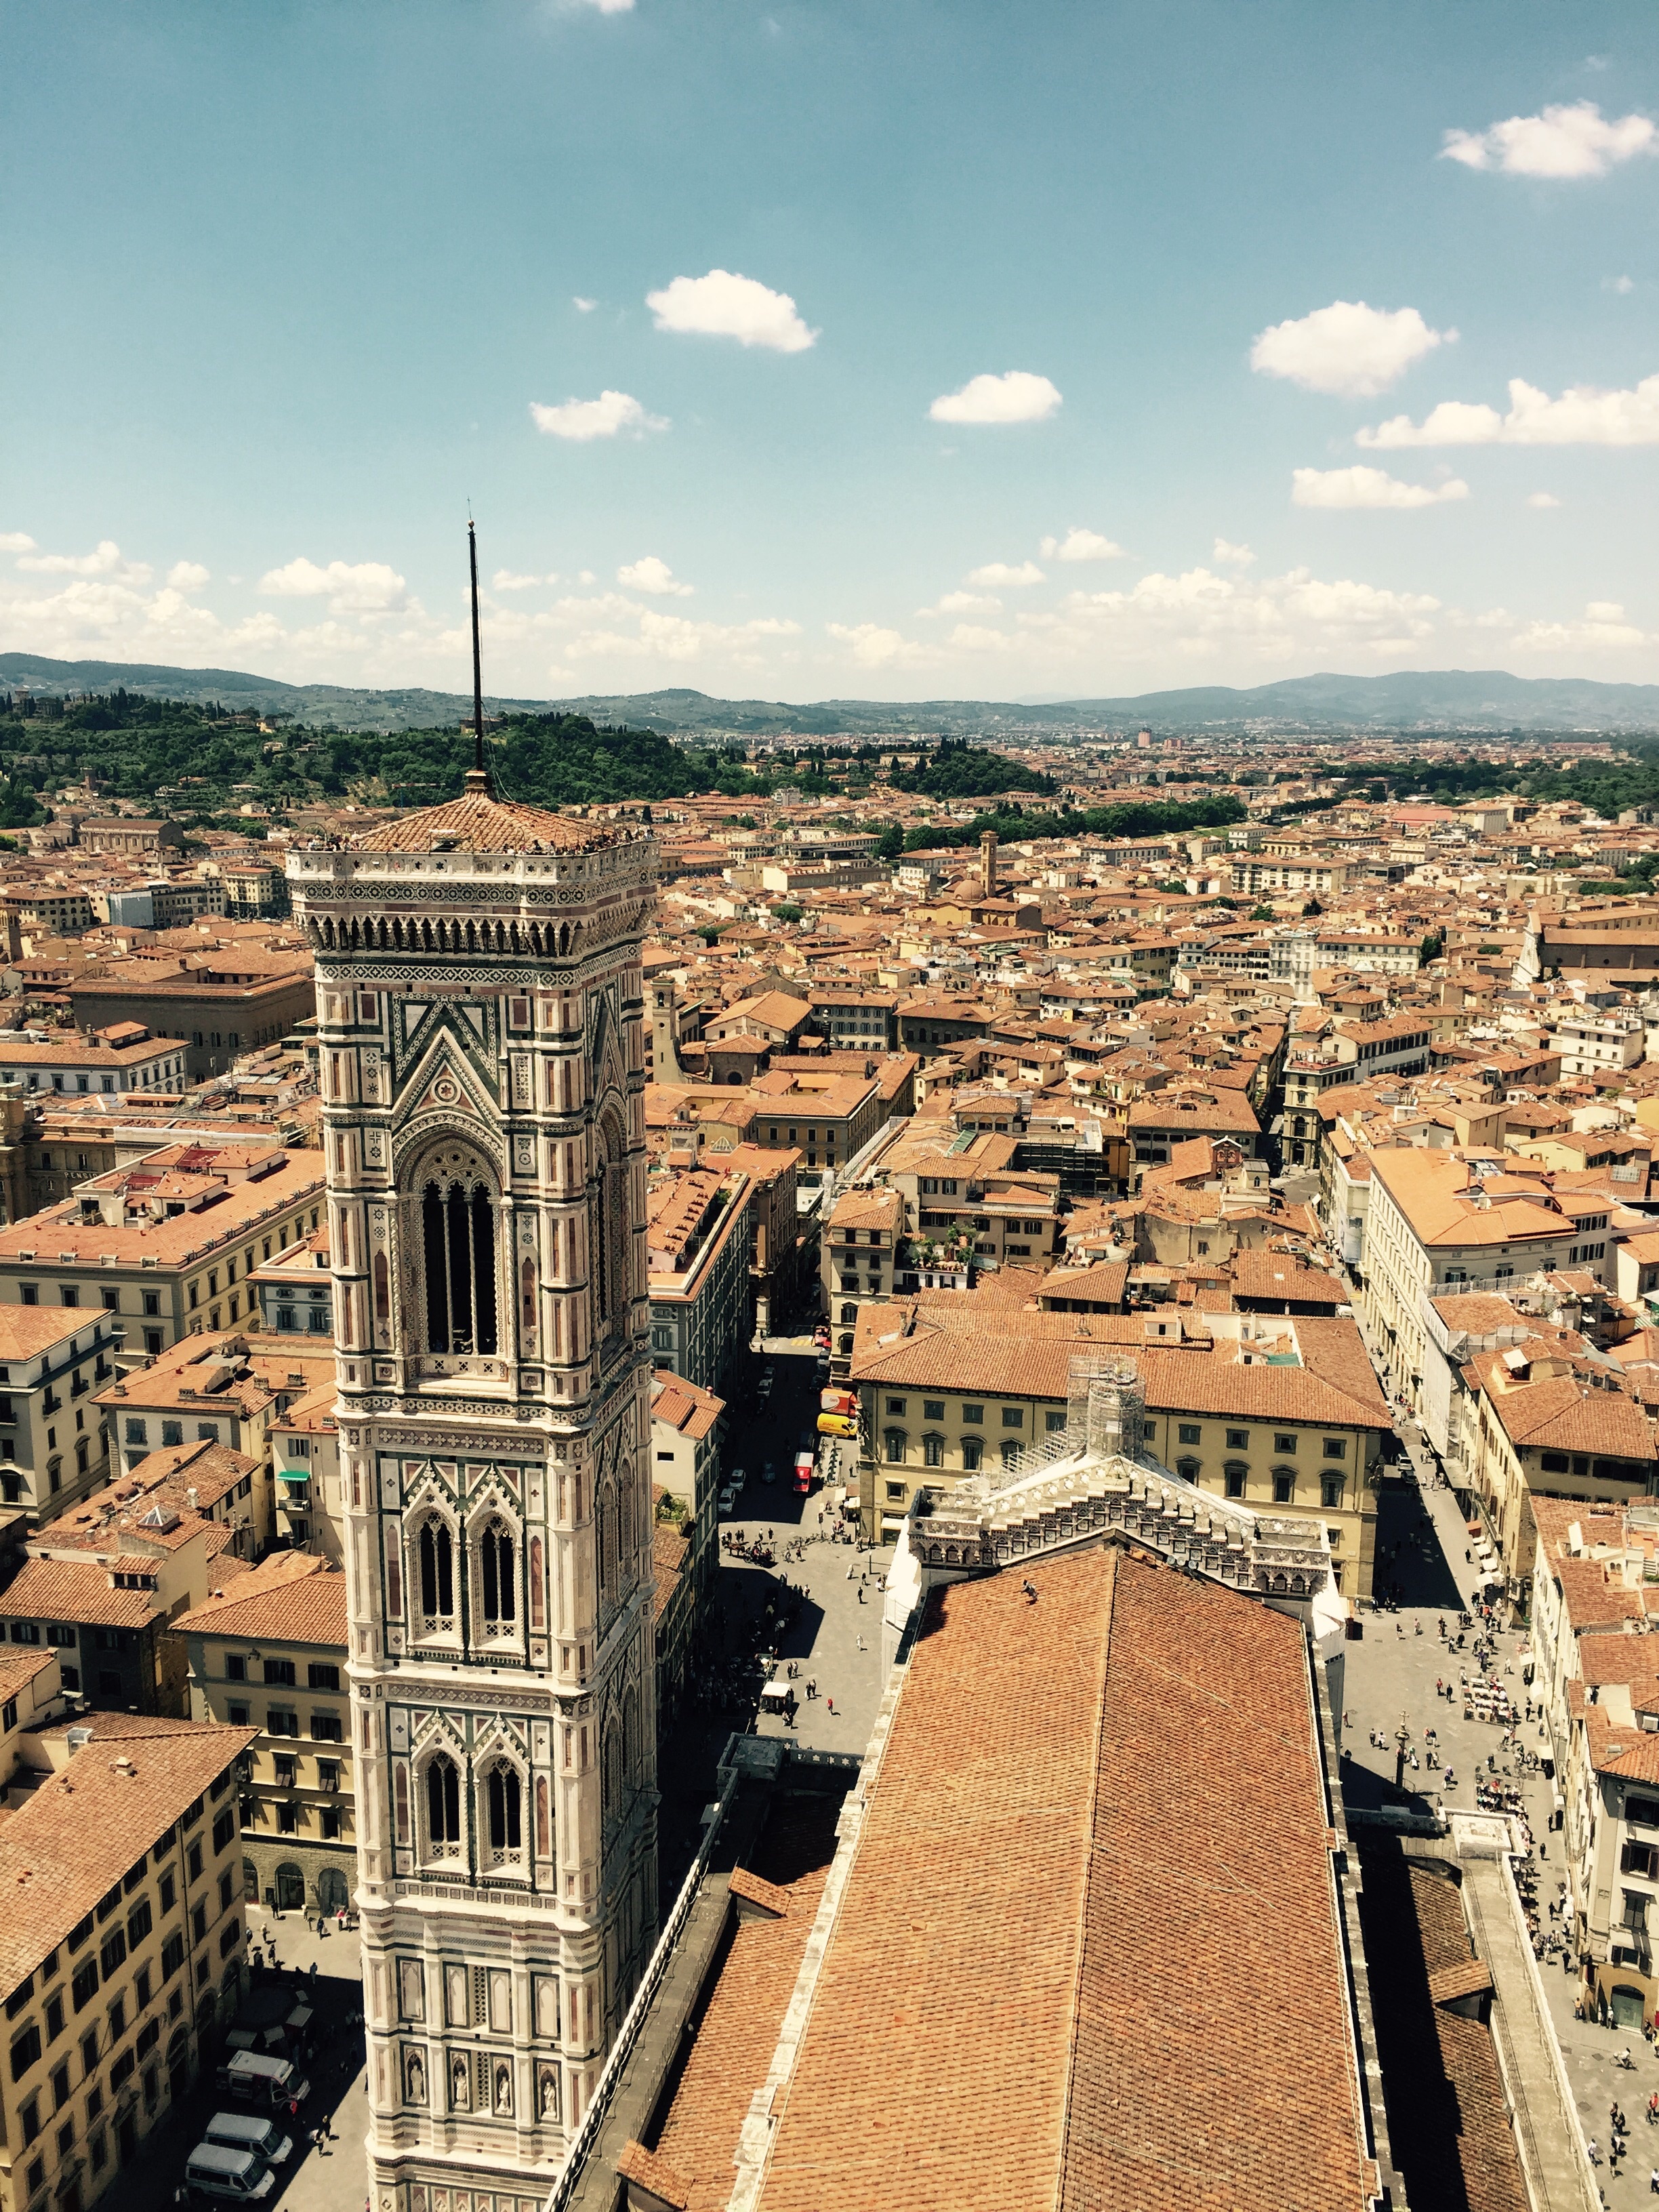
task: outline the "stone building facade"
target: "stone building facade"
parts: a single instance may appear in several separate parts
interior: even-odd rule
[[[316,957],[346,1549],[369,2091],[369,2177],[374,2212],[456,2212],[492,2191],[495,2212],[539,2212],[649,1954],[657,1921],[641,935],[653,905],[655,849],[648,834],[496,802],[476,772],[463,798],[378,830],[352,850],[296,852],[289,861],[294,902]]]

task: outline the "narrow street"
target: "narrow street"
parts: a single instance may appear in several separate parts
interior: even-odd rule
[[[839,1516],[830,1500],[841,1494],[817,1479],[805,1498],[794,1490],[793,1465],[797,1449],[823,1446],[816,1427],[822,1385],[813,1339],[808,1335],[767,1339],[763,1350],[745,1355],[740,1385],[732,1390],[723,1457],[726,1479],[745,1478],[732,1514],[720,1520],[719,1568],[704,1672],[665,1735],[659,1753],[660,1895],[671,1899],[702,1837],[701,1814],[714,1791],[715,1762],[732,1730],[787,1737],[811,1748],[862,1754],[874,1723],[884,1686],[880,1673],[882,1583],[892,1547],[872,1553],[842,1537]],[[763,1685],[793,1665],[797,1705],[792,1718],[758,1711]],[[856,1443],[842,1449],[842,1468],[857,1487]],[[747,1555],[756,1547],[770,1553],[770,1565]],[[797,1539],[804,1545],[799,1559],[787,1554]],[[763,1665],[760,1653],[773,1651],[774,1664]]]
[[[1478,1673],[1468,1650],[1450,1652],[1438,1632],[1442,1620],[1451,1636],[1473,1594],[1474,1569],[1455,1498],[1433,1474],[1433,1460],[1412,1428],[1401,1437],[1423,1487],[1395,1477],[1380,1492],[1377,1540],[1378,1579],[1399,1589],[1399,1610],[1364,1613],[1363,1638],[1347,1644],[1342,1766],[1345,1802],[1361,1812],[1391,1806],[1423,1812],[1476,1809],[1476,1774],[1495,1759],[1498,1780],[1518,1788],[1538,1867],[1538,1915],[1547,1933],[1550,1905],[1562,1895],[1566,1873],[1561,1838],[1549,1830],[1553,1784],[1540,1774],[1514,1777],[1515,1759],[1501,1747],[1502,1725],[1466,1717],[1463,1697],[1436,1696],[1437,1680],[1460,1689],[1462,1674]],[[1573,2017],[1579,1980],[1569,1950],[1541,1962],[1543,1987],[1586,2140],[1594,2138],[1603,2159],[1610,2139],[1610,2107],[1616,2102],[1633,2129],[1630,2155],[1615,2175],[1604,2162],[1595,2168],[1604,2203],[1616,2212],[1652,2202],[1650,2175],[1659,2165],[1659,2128],[1646,2124],[1647,2099],[1659,2088],[1659,2057],[1638,2029],[1603,2028]],[[1527,1635],[1512,1631],[1500,1633],[1488,1676],[1510,1693],[1522,1746],[1547,1759],[1552,1752],[1535,1705],[1528,1720]],[[1419,1765],[1406,1767],[1404,1792],[1395,1790],[1396,1731],[1404,1726]],[[1441,1759],[1457,1780],[1426,1768],[1427,1730],[1437,1730]],[[1627,2047],[1634,2064],[1627,2070],[1616,2062]]]

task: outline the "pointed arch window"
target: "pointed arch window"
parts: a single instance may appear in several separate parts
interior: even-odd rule
[[[425,1778],[426,1808],[428,1843],[434,1856],[458,1854],[462,1839],[460,1816],[459,1779],[455,1763],[447,1753],[439,1753],[428,1765]]]
[[[479,1547],[482,1612],[488,1630],[511,1630],[515,1620],[514,1547],[512,1534],[503,1522],[495,1517],[486,1526]]]
[[[521,1832],[522,1787],[519,1773],[510,1764],[501,1759],[490,1767],[486,1784],[486,1817],[490,1854],[497,1859],[520,1854],[522,1849]]]
[[[419,1533],[418,1547],[422,1610],[429,1626],[448,1626],[455,1613],[453,1543],[450,1532],[442,1522],[434,1517],[424,1522]]]
[[[425,1285],[428,1349],[434,1352],[493,1354],[498,1350],[494,1206],[482,1182],[452,1181],[443,1188],[436,1180],[427,1182],[421,1197],[421,1237]]]

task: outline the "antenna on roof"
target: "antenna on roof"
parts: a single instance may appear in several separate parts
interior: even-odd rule
[[[488,791],[488,780],[484,761],[480,633],[476,528],[469,512],[468,524],[473,676],[475,755],[474,765],[466,780],[470,788]]]

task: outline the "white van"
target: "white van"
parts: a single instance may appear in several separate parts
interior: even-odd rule
[[[270,2194],[276,2179],[268,2166],[252,2152],[204,2142],[191,2154],[186,2166],[185,2179],[190,2190],[210,2196],[254,2202]]]
[[[204,2142],[234,2149],[247,2149],[272,2166],[283,2164],[292,2154],[293,2142],[274,2122],[257,2113],[217,2112],[209,2120]]]
[[[309,2095],[310,2085],[292,2062],[267,2052],[237,2051],[218,2071],[218,2086],[232,2097],[254,2103],[281,2106],[291,2102],[302,2102]]]

